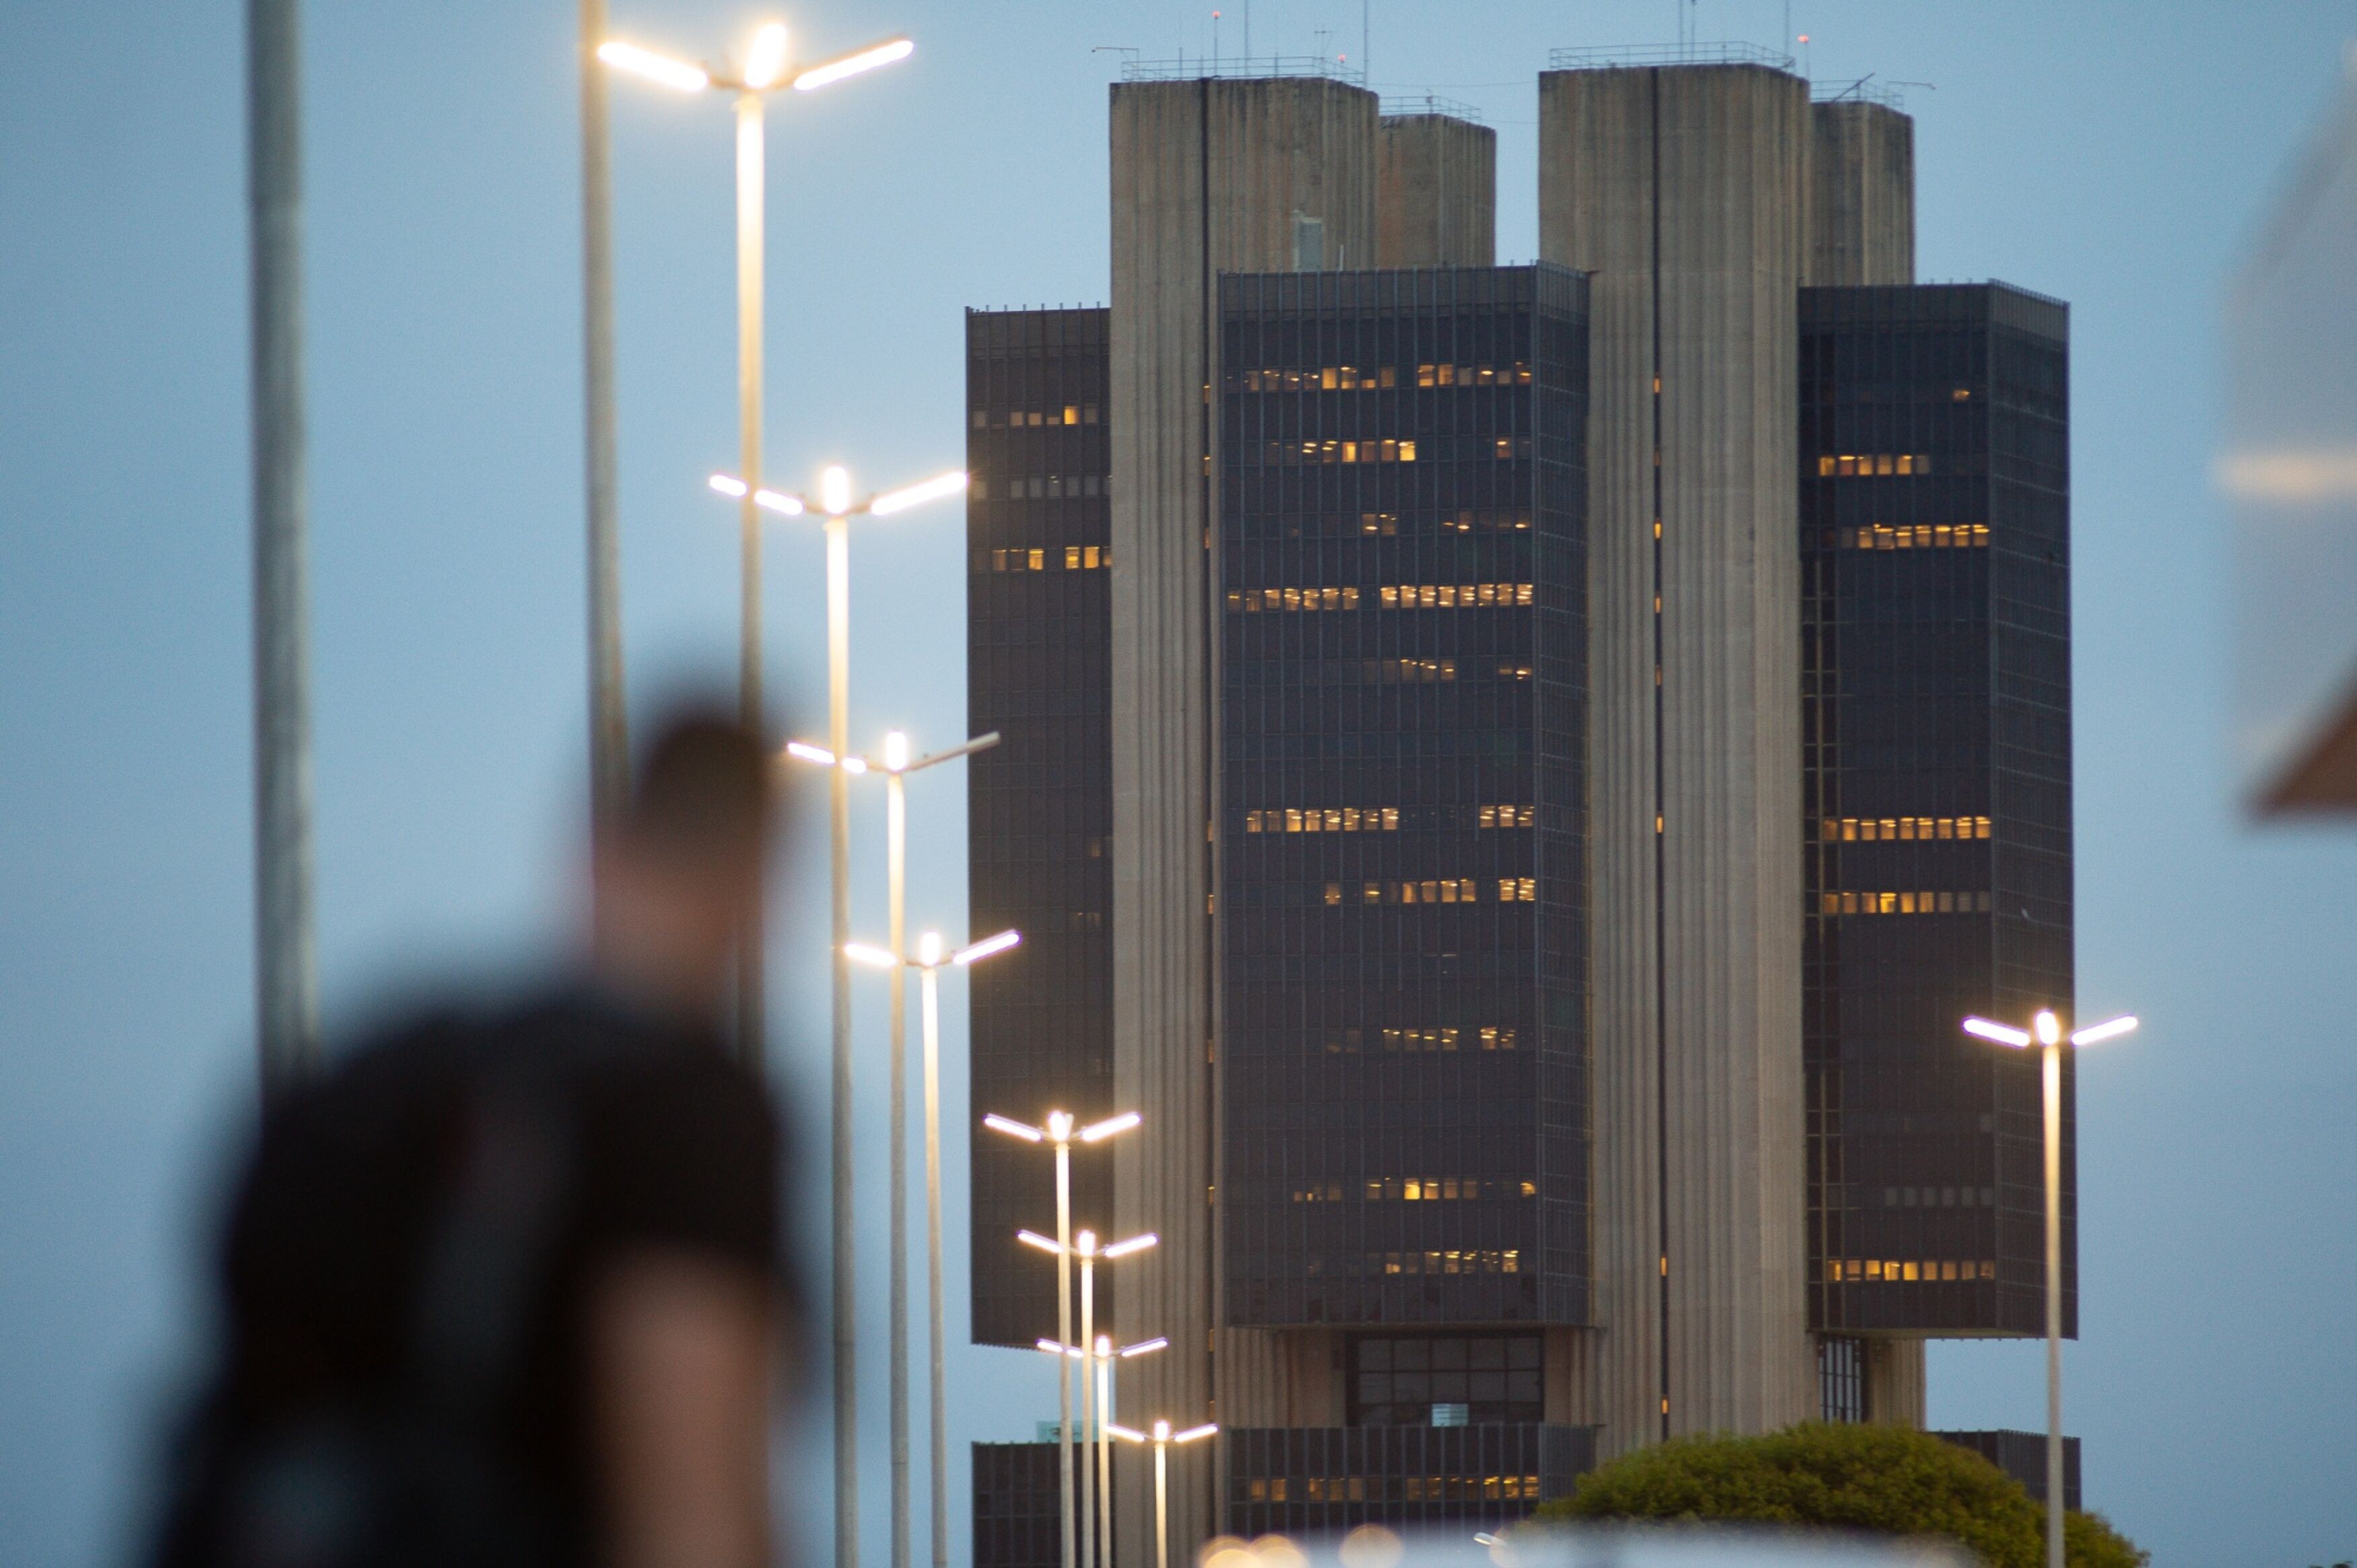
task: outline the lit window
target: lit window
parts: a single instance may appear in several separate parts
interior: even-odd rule
[[[1068,426],[1076,425],[1081,423],[1081,411],[1078,405],[1066,405],[1062,411],[1062,424]]]

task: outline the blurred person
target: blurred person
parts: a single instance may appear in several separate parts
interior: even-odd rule
[[[726,719],[689,713],[666,725],[646,754],[621,820],[600,824],[589,862],[593,901],[580,972],[522,1004],[479,1016],[447,1010],[392,1032],[269,1107],[229,1212],[218,1264],[223,1340],[173,1466],[157,1568],[394,1568],[597,1564],[604,1568],[748,1568],[770,1561],[766,1442],[776,1364],[792,1305],[778,1198],[779,1132],[759,1083],[724,1052],[718,1021],[737,949],[757,908],[773,812],[770,766],[754,740]]]

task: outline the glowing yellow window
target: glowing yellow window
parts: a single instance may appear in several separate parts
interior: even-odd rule
[[[1033,571],[1045,570],[1045,549],[1031,549],[1028,553],[1028,568]]]
[[[1416,446],[1415,440],[1402,439],[1399,443],[1399,460],[1404,463],[1416,461]]]
[[[1324,893],[1324,902],[1329,906],[1338,906],[1341,901],[1341,888],[1339,883],[1329,883],[1325,885]]]

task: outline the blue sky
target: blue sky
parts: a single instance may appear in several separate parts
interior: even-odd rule
[[[2085,1435],[2088,1497],[2169,1564],[2327,1563],[2357,1552],[2357,1365],[2348,1325],[2357,1293],[2357,1072],[2345,1041],[2357,1000],[2357,831],[2249,829],[2231,800],[2223,511],[2212,490],[2223,280],[2330,85],[2357,5],[1792,3],[1815,76],[1915,81],[1921,278],[2004,278],[2073,303],[2080,974],[2087,1014],[2134,1008],[2147,1029],[2083,1068],[2083,1333],[2068,1356],[2070,1428]],[[130,1541],[157,1412],[198,1322],[195,1236],[252,1088],[243,194],[239,6],[12,0],[0,54],[0,1552],[7,1563],[95,1564]],[[346,1021],[429,979],[507,975],[565,940],[585,748],[572,5],[312,6],[306,49],[320,959],[329,1017]],[[1162,58],[1210,48],[1210,5],[834,0],[783,13],[815,52],[905,27],[920,50],[892,75],[780,107],[770,136],[770,466],[791,476],[838,458],[882,483],[959,459],[961,307],[1102,300],[1105,295],[1104,44]],[[735,450],[726,110],[619,87],[615,94],[625,591],[631,688],[640,702],[732,669],[736,594],[732,515],[699,487]],[[1673,0],[1551,5],[1372,0],[1369,63],[1382,90],[1470,101],[1500,129],[1501,259],[1535,249],[1534,78],[1550,47],[1669,41]],[[953,507],[875,529],[855,546],[856,728],[942,744],[963,732],[960,539]],[[1941,1425],[2040,1425],[2040,1349],[1996,1343],[1934,1347],[1931,1411]],[[1026,1436],[1054,1402],[1047,1369],[1010,1352],[959,1353],[952,1489],[963,1536],[965,1438]],[[785,1085],[809,1109],[823,1084],[823,965],[813,929],[789,911],[773,935]],[[772,689],[815,691],[821,563],[815,536],[780,531],[767,574]],[[960,928],[963,820],[942,779],[914,800],[912,919]],[[764,15],[739,4],[613,0],[617,24],[650,41],[709,52]],[[1351,0],[1260,0],[1254,51],[1359,48]],[[1698,36],[1772,42],[1783,0],[1698,0]],[[962,1011],[952,1000],[949,1168],[964,1158]],[[883,1188],[880,1072],[861,1104],[865,1192]],[[881,1346],[870,1357],[868,1477],[882,1494]],[[862,1315],[881,1319],[881,1223],[863,1253]]]

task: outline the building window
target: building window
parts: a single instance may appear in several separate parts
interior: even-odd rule
[[[1989,913],[1992,907],[1991,894],[1986,891],[1912,890],[1890,891],[1845,891],[1821,893],[1817,913],[1826,916]]]
[[[1819,477],[1902,477],[1929,475],[1932,470],[1932,456],[1927,454],[1880,454],[1820,455],[1816,461]]]
[[[1985,815],[1954,817],[1826,818],[1821,821],[1820,836],[1825,842],[1910,842],[1963,840],[1986,840],[1991,837],[1991,819]]]
[[[1351,1425],[1430,1425],[1539,1422],[1544,1419],[1543,1338],[1535,1334],[1469,1337],[1362,1337],[1351,1341],[1348,1398]]]
[[[1829,1336],[1817,1341],[1822,1419],[1831,1423],[1860,1423],[1867,1419],[1867,1350],[1862,1339]]]

